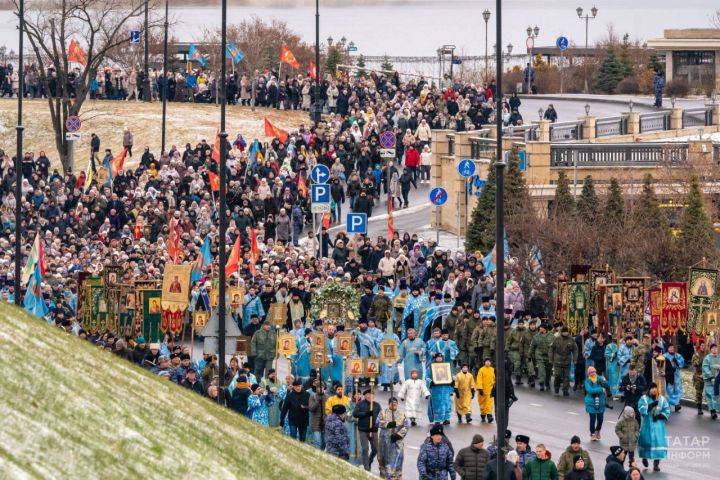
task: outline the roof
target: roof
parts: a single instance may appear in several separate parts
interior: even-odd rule
[[[647,41],[648,47],[660,50],[676,50],[687,51],[692,50],[696,51],[705,50],[720,50],[720,29],[705,29],[697,28],[695,29],[672,29],[664,30],[664,34],[663,38],[651,39]]]

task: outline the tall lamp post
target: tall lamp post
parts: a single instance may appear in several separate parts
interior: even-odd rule
[[[589,92],[588,91],[587,66],[586,68],[587,59],[587,55],[589,34],[589,20],[596,18],[598,11],[597,7],[593,6],[589,14],[583,15],[583,11],[584,11],[582,7],[577,7],[576,11],[579,19],[583,20],[584,18],[586,24],[585,47],[585,58],[584,60],[585,70],[584,74],[585,78],[584,82],[585,84],[585,93]]]
[[[16,177],[15,186],[15,245],[14,300],[16,305],[21,305],[21,263],[22,259],[21,244],[21,227],[22,201],[20,200],[22,195],[22,151],[23,133],[24,127],[22,121],[24,87],[24,0],[20,0],[18,5],[19,29],[18,72],[18,117],[16,129],[17,136],[16,143],[17,150],[16,150],[15,173]]]
[[[496,0],[496,113],[496,159],[495,163],[496,175],[496,285],[504,286],[504,199],[504,174],[506,165],[504,161],[503,150],[503,124],[502,120],[503,84],[502,19],[502,0]],[[497,375],[496,379],[497,431],[497,462],[496,466],[497,478],[505,479],[505,461],[503,453],[505,431],[507,422],[506,410],[505,363],[505,352],[504,327],[497,328],[496,343],[496,357],[495,362]],[[504,297],[501,292],[496,298],[497,310],[502,316],[504,311]],[[512,47],[508,45],[508,51]]]
[[[145,0],[144,11],[144,93],[143,97],[145,102],[151,102],[151,85],[149,75],[149,4],[149,0]]]
[[[314,100],[311,111],[311,121],[317,125],[321,119],[320,92],[320,72],[321,68],[320,63],[320,46],[319,42],[320,34],[319,30],[320,28],[319,0],[316,0],[316,18],[315,47],[315,75],[314,96]]]
[[[221,82],[220,97],[221,114],[219,139],[220,145],[219,180],[220,184],[219,195],[219,208],[220,212],[219,219],[219,264],[220,268],[218,310],[218,345],[219,379],[220,390],[218,396],[218,402],[223,403],[223,389],[225,382],[225,341],[226,333],[225,329],[226,311],[226,232],[227,228],[226,205],[226,182],[227,145],[226,118],[226,46],[227,12],[227,0],[222,0],[221,31],[221,47],[220,51],[221,67],[220,83]]]
[[[484,79],[487,83],[488,79],[488,23],[491,16],[491,12],[487,9],[485,9],[482,14],[485,24],[485,72]]]
[[[535,27],[528,26],[526,30],[527,36],[527,46],[529,50],[528,74],[527,77],[527,91],[528,95],[531,91],[531,87],[533,74],[533,51],[535,39],[538,37],[540,29],[536,24]]]
[[[166,119],[167,97],[167,88],[168,78],[167,74],[168,62],[168,15],[169,9],[168,0],[166,0],[165,5],[164,39],[163,68],[163,88],[162,95],[163,99],[162,112],[162,123],[161,146],[161,157],[164,153],[166,144]]]

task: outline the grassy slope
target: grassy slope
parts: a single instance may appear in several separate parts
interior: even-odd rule
[[[339,479],[370,478],[363,471],[258,425],[193,393],[94,348],[89,344],[60,331],[6,303],[0,303],[0,357],[3,367],[3,378],[0,384],[3,419],[0,423],[0,478],[166,478],[171,473],[177,478],[205,478],[211,471],[214,478],[272,479],[307,478]]]

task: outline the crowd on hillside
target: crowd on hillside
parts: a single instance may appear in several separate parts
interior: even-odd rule
[[[407,206],[409,189],[428,178],[430,134],[439,118],[468,126],[478,89],[459,84],[442,93],[422,82],[408,83],[372,76],[366,79],[344,78],[336,86],[349,92],[347,106],[328,95],[326,121],[291,131],[287,141],[259,145],[238,135],[229,144],[227,245],[241,244],[242,256],[230,282],[244,286],[247,296],[231,313],[245,335],[252,338],[250,358],[230,360],[224,382],[219,381],[218,359],[210,355],[196,362],[178,338],[148,343],[142,336],[87,330],[76,316],[78,272],[97,274],[111,261],[123,267],[120,282],[162,277],[165,264],[171,261],[170,235],[177,235],[177,262],[197,263],[206,239],[217,264],[219,214],[210,175],[219,173],[212,146],[205,140],[160,154],[129,149],[128,167],[103,184],[99,172],[119,153],[115,145],[133,147],[132,132],[119,132],[117,139],[92,138],[96,161],[77,173],[59,173],[45,152],[27,152],[22,160],[20,200],[13,195],[17,176],[11,156],[0,151],[1,299],[13,301],[15,204],[22,202],[23,266],[38,233],[44,248],[45,274],[41,288],[46,320],[198,393],[218,400],[252,419],[369,469],[376,457],[383,477],[396,479],[402,470],[403,440],[408,430],[426,421],[433,426],[416,465],[423,478],[494,478],[482,436],[455,455],[448,429],[455,416],[458,423],[494,422],[498,414],[494,404],[496,375],[506,376],[507,414],[523,383],[563,396],[581,395],[589,416],[589,441],[602,441],[603,414],[615,397],[623,397],[623,417],[604,472],[607,480],[643,478],[638,470],[624,467],[625,455],[657,470],[668,452],[665,425],[680,408],[680,371],[686,363],[693,368],[700,415],[704,396],[714,420],[717,416],[717,390],[712,390],[720,369],[716,345],[688,352],[685,338],[652,338],[643,331],[626,331],[618,340],[590,330],[571,335],[561,322],[552,322],[547,292],[531,289],[511,272],[507,284],[497,286],[493,265],[484,260],[486,252],[450,252],[437,248],[434,242],[407,231],[373,238],[322,229],[306,233],[309,171],[317,163],[329,166],[335,218],[341,219],[342,207],[372,214],[388,182],[394,197]],[[337,281],[362,292],[354,335],[356,357],[376,356],[384,337],[398,341],[401,362],[378,377],[378,389],[393,386],[399,402],[391,400],[386,409],[376,402],[366,382],[347,379],[333,340],[342,327],[324,325],[310,314],[311,301],[322,285]],[[527,435],[516,435],[514,449],[505,454],[514,475],[522,468],[524,478],[595,478],[589,457],[575,438],[556,464],[540,443],[532,451]],[[296,335],[298,351],[284,380],[272,366],[276,354],[275,333],[266,318],[273,302],[288,305],[287,331]],[[320,328],[327,336],[330,365],[318,371],[310,366],[310,338]],[[379,154],[379,134],[393,129],[399,137],[396,164],[382,163]],[[494,371],[496,325],[506,329],[507,370]],[[191,308],[200,308],[214,266],[206,265],[192,288]],[[448,365],[450,383],[433,382],[433,363]],[[506,311],[495,312],[497,295],[503,295]],[[477,396],[481,415],[473,419],[472,404]]]

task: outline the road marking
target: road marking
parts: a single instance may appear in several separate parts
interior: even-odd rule
[[[606,421],[606,423],[613,424],[617,424],[617,422],[615,421]]]
[[[570,411],[566,412],[566,413],[571,415],[578,416],[579,414],[575,412],[568,412]]]
[[[420,448],[415,446],[407,445],[407,448],[414,450],[420,450]]]
[[[542,407],[542,405],[541,404],[531,403],[528,405],[535,407]]]

